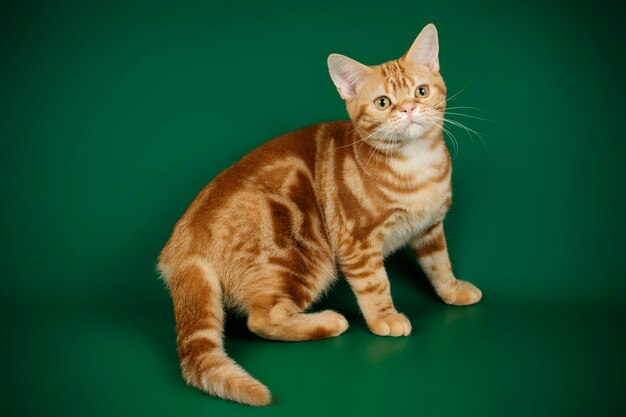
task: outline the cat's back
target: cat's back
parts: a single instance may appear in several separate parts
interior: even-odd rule
[[[291,179],[305,177],[313,183],[315,180],[318,163],[327,142],[332,138],[343,138],[350,128],[352,122],[346,121],[334,121],[311,125],[279,136],[255,148],[231,166],[218,175],[215,179],[208,184],[207,189],[213,192],[220,190],[213,200],[225,198],[242,190],[253,189],[272,194],[283,194]]]
[[[272,228],[276,221],[286,221],[290,217],[306,216],[314,222],[320,217],[317,198],[316,173],[327,143],[333,138],[343,138],[351,128],[351,121],[335,121],[313,125],[287,133],[265,143],[254,149],[213,179],[196,197],[177,224],[170,240],[184,242],[184,247],[209,248],[211,243],[228,240],[235,236],[251,236]]]

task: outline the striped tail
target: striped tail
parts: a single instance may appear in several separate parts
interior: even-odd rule
[[[254,406],[263,406],[271,403],[271,395],[268,388],[255,379],[226,355],[223,346],[223,326],[224,316],[221,299],[221,292],[219,280],[212,268],[203,260],[195,260],[171,272],[166,278],[173,299],[177,334],[177,347],[181,363],[182,375],[188,384],[217,397]]]

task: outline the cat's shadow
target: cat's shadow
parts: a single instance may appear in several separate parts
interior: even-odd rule
[[[424,314],[429,312],[436,306],[442,304],[417,262],[411,251],[407,249],[402,249],[385,261],[386,268],[389,273],[393,299],[397,309],[407,315],[410,320],[419,322],[420,318],[424,319]],[[367,326],[359,309],[354,295],[345,278],[341,274],[328,290],[307,311],[314,312],[329,309],[339,312],[344,315],[350,324],[350,328],[367,330]],[[225,326],[225,338],[239,339],[258,338],[247,327],[245,317],[230,313]]]
[[[108,317],[137,337],[145,338],[162,359],[163,371],[170,383],[183,387],[176,348],[172,302],[165,286],[151,271],[147,271],[132,258],[123,259],[130,251],[120,254],[115,270],[103,271],[104,275],[124,273],[137,276],[143,276],[142,283],[135,288],[118,289],[108,294],[102,294],[91,304],[90,309],[97,308],[106,312]],[[385,261],[386,268],[389,274],[394,302],[398,310],[406,314],[413,324],[415,330],[431,314],[441,307],[441,303],[418,265],[411,252],[407,250],[402,250]],[[309,310],[316,311],[331,309],[345,315],[351,326],[343,337],[349,337],[352,331],[368,332],[366,324],[358,307],[355,296],[344,278],[340,275],[334,284]],[[235,357],[245,357],[247,350],[253,348],[254,343],[245,343],[252,339],[266,343],[284,343],[262,340],[247,328],[245,317],[230,313],[227,317],[225,331],[228,352]],[[372,344],[381,340],[376,337],[372,337]]]

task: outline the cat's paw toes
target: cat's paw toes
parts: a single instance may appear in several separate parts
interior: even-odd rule
[[[452,305],[469,305],[474,304],[481,300],[482,296],[482,292],[474,285],[468,282],[460,280],[456,280],[455,283],[448,288],[443,289],[439,291],[440,296],[445,303]]]
[[[411,324],[407,318],[402,314],[396,312],[384,317],[374,320],[368,324],[370,331],[375,334],[381,336],[389,336],[396,337],[409,335],[411,331]]]
[[[329,337],[337,336],[343,333],[347,330],[349,326],[348,322],[344,316],[334,311],[330,310],[327,310],[320,312],[320,318],[322,318],[324,323],[327,328],[329,333]]]

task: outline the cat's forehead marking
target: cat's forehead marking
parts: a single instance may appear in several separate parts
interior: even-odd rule
[[[398,60],[394,60],[385,63],[379,66],[382,75],[385,79],[385,84],[388,89],[393,92],[396,92],[401,89],[409,89],[410,78],[406,76],[404,67]]]

